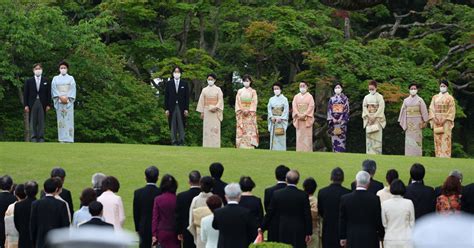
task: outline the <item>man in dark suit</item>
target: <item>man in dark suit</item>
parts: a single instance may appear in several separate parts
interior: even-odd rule
[[[411,182],[408,186],[405,193],[404,198],[412,200],[414,205],[415,213],[415,220],[427,214],[431,213],[435,211],[436,202],[436,198],[435,193],[433,187],[425,186],[423,181],[425,173],[425,169],[423,165],[418,163],[412,165],[410,170]]]
[[[226,202],[226,201],[224,189],[227,185],[228,184],[221,180],[221,178],[224,172],[224,168],[222,164],[218,162],[215,162],[210,165],[209,169],[211,176],[214,180],[213,194],[220,196],[225,206]]]
[[[333,169],[331,173],[331,179],[332,183],[328,186],[320,190],[318,194],[318,214],[322,217],[323,221],[322,228],[322,241],[323,247],[339,247],[340,243],[339,236],[339,209],[341,196],[346,195],[352,191],[342,186],[344,179],[344,171],[338,167]]]
[[[166,84],[165,93],[165,113],[168,118],[169,125],[171,132],[172,145],[184,145],[185,135],[184,129],[186,121],[185,117],[188,117],[189,103],[189,91],[188,87],[187,82],[181,79],[181,76],[183,72],[181,68],[175,67],[172,72],[173,78],[169,80]]]
[[[145,171],[145,178],[147,183],[145,187],[139,189],[134,192],[133,209],[134,221],[135,225],[135,229],[138,234],[140,238],[140,248],[151,247],[152,243],[151,236],[152,238],[151,224],[152,226],[152,214],[154,203],[154,199],[161,193],[159,188],[156,185],[159,175],[159,170],[154,166],[149,166]]]
[[[84,223],[79,226],[80,228],[85,227],[93,227],[91,226],[99,227],[103,227],[113,229],[113,225],[102,220],[103,209],[103,205],[99,202],[98,201],[94,201],[89,204],[89,213],[90,213],[92,217],[89,221]],[[151,245],[147,247],[151,247]]]
[[[275,170],[275,176],[277,183],[273,186],[269,187],[265,189],[264,198],[264,208],[267,213],[270,205],[271,200],[275,191],[285,188],[287,185],[285,179],[286,179],[286,175],[290,169],[284,165],[279,165]],[[268,225],[268,229],[267,238],[268,241],[272,241],[274,242],[278,240],[278,216],[275,216]]]
[[[215,229],[219,231],[218,248],[242,248],[247,247],[256,239],[258,226],[254,215],[247,209],[238,205],[242,193],[239,184],[235,183],[231,183],[225,187],[226,198],[228,203],[225,207],[215,210],[212,226]]]
[[[189,211],[193,198],[197,196],[201,191],[200,186],[200,182],[201,176],[199,171],[190,171],[189,178],[190,190],[182,192],[177,195],[176,204],[176,226],[177,230],[178,238],[182,243],[182,248],[192,248],[196,247],[194,243],[194,239],[191,233],[186,229],[189,225]]]
[[[461,200],[462,201],[461,205],[462,211],[464,211],[466,213],[473,214],[474,216],[474,183],[471,183],[463,188],[463,192]]]
[[[373,160],[364,160],[362,166],[362,170],[368,172],[371,176],[370,184],[368,189],[366,190],[376,195],[378,191],[383,189],[384,187],[383,183],[374,179],[374,178],[376,171],[376,162]],[[356,183],[355,181],[351,183],[351,187],[352,191],[356,190]]]
[[[286,176],[286,181],[288,186],[282,189],[275,191],[262,225],[262,231],[268,230],[269,225],[276,216],[278,219],[278,225],[279,229],[277,242],[289,244],[296,248],[305,247],[311,241],[312,229],[312,222],[310,206],[308,195],[303,191],[299,190],[296,186],[299,180],[299,173],[295,170],[290,170]]]
[[[15,196],[11,193],[11,192],[13,185],[13,181],[11,177],[7,175],[0,177],[0,232],[0,247],[3,248],[5,243],[5,225],[4,221],[5,213],[9,205],[15,202],[16,200]]]
[[[30,78],[25,81],[24,88],[23,96],[24,102],[24,111],[29,114],[30,132],[31,142],[44,142],[45,116],[46,112],[50,109],[51,99],[51,88],[46,78],[42,77],[42,65],[38,63],[33,66],[34,77]]]
[[[384,236],[384,228],[382,224],[381,213],[381,205],[379,197],[367,190],[371,181],[371,177],[369,173],[365,171],[359,171],[356,176],[356,190],[348,194],[342,196],[340,202],[339,229],[340,241],[340,245],[344,247],[359,248],[379,248],[380,242]]]
[[[59,194],[59,197],[65,201],[68,205],[69,215],[67,215],[71,217],[71,224],[72,222],[72,218],[74,214],[74,210],[73,205],[72,196],[70,191],[63,187],[62,188]],[[59,178],[62,182],[61,186],[62,185],[64,185],[66,174],[65,169],[58,167],[52,169],[51,174],[51,178]],[[41,198],[44,198],[46,192],[42,191],[41,194]]]
[[[30,233],[35,247],[40,248],[46,247],[45,240],[49,231],[60,228],[67,227],[70,225],[67,207],[65,202],[62,201],[55,198],[59,193],[61,189],[58,184],[61,183],[56,179],[50,178],[45,181],[44,186],[45,197],[32,203],[30,223]]]
[[[26,199],[15,204],[14,215],[14,222],[15,226],[19,233],[19,241],[18,246],[24,248],[32,248],[33,245],[30,234],[30,222],[31,206],[34,201],[36,201],[36,196],[38,192],[38,184],[34,181],[29,181],[25,183],[25,187]]]

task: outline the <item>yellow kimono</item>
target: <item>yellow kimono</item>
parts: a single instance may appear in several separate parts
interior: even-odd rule
[[[454,126],[455,112],[455,102],[453,97],[447,92],[445,94],[441,93],[433,96],[429,109],[429,118],[430,124],[434,132],[434,136],[435,150],[436,157],[444,157],[448,158],[451,157],[451,144],[452,130]],[[440,122],[445,124],[441,125],[436,124],[435,120],[436,118]]]

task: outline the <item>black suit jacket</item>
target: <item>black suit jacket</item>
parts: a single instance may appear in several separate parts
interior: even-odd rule
[[[274,192],[287,186],[286,183],[277,183],[276,185],[269,187],[265,189],[264,198],[264,207],[266,212],[268,212],[268,208],[270,207],[270,204],[273,197]],[[268,241],[277,241],[278,239],[278,234],[279,230],[278,225],[279,223],[278,216],[275,216],[268,225],[268,229],[267,236]]]
[[[379,248],[379,240],[384,237],[384,228],[382,224],[381,213],[381,205],[379,197],[365,190],[357,190],[341,197],[340,208],[340,239],[347,239],[347,247],[356,248]]]
[[[372,178],[371,177],[371,181],[368,189],[366,190],[376,195],[378,191],[383,189],[384,187],[383,183],[380,182]],[[355,181],[351,183],[351,187],[352,191],[355,191],[356,189],[356,183]]]
[[[259,227],[262,223],[264,214],[261,199],[255,196],[241,196],[241,198],[239,204],[240,206],[248,209],[255,218]]]
[[[70,226],[69,217],[67,211],[67,207],[65,203],[51,196],[47,196],[42,199],[36,201],[32,203],[31,212],[30,227],[30,231],[31,237],[34,243],[35,247],[40,248],[45,247],[45,241],[47,233],[51,230]]]
[[[318,214],[323,218],[322,237],[322,241],[323,247],[339,247],[340,242],[339,237],[339,209],[341,196],[346,195],[352,191],[348,189],[339,184],[332,184],[327,187],[321,189],[318,194]]]
[[[434,190],[432,187],[426,186],[420,182],[415,182],[407,186],[406,192],[404,196],[407,199],[409,199],[413,201],[415,212],[415,220],[427,214],[431,213],[435,211],[436,203],[436,198]]]
[[[214,179],[214,186],[212,192],[217,195],[220,196],[225,206],[227,204],[225,196],[225,192],[224,190],[227,185],[228,184],[224,182],[220,179]]]
[[[169,121],[175,108],[176,103],[177,101],[180,108],[183,122],[185,121],[184,115],[184,111],[187,110],[189,111],[189,99],[190,95],[188,85],[186,81],[181,78],[179,84],[178,92],[176,92],[175,83],[174,79],[170,79],[172,80],[167,81],[165,91],[165,110],[170,112],[170,116]]]
[[[5,242],[5,225],[4,221],[5,213],[9,205],[15,202],[16,200],[15,196],[8,192],[0,192],[0,247],[3,247]]]
[[[62,192],[59,195],[62,199],[68,203],[71,218],[71,222],[74,214],[74,209],[73,205],[72,196],[70,191],[64,188],[62,188]],[[41,198],[44,198],[45,196],[45,192],[43,191],[41,191]]]
[[[216,210],[214,213],[214,217],[212,225],[214,229],[219,230],[218,248],[242,248],[247,247],[256,239],[258,226],[254,217],[249,210],[236,204],[229,204],[224,207]]]
[[[187,230],[189,223],[189,211],[193,198],[197,196],[201,192],[200,188],[192,188],[187,191],[182,192],[177,195],[176,204],[176,225],[177,231],[176,229],[177,234],[182,234],[184,239],[183,242],[183,247],[188,248],[195,247],[193,235]]]
[[[103,221],[99,218],[95,217],[92,218],[87,222],[84,223],[79,226],[79,228],[88,227],[96,226],[109,228],[113,229],[114,228],[112,224]],[[151,248],[151,243],[150,246]]]
[[[289,186],[274,192],[273,198],[271,201],[270,206],[266,215],[262,226],[263,230],[267,230],[273,218],[277,216],[279,221],[278,242],[289,244],[296,248],[302,247],[306,247],[305,238],[308,235],[312,235],[312,222],[309,197],[306,193],[293,186]]]
[[[146,185],[145,187],[138,189],[134,192],[133,208],[133,212],[135,227],[136,232],[138,232],[140,239],[140,247],[151,247],[152,243],[152,213],[154,204],[154,200],[161,192],[159,188],[154,185]]]
[[[34,77],[30,78],[25,81],[24,88],[23,96],[24,98],[24,104],[25,108],[27,106],[31,109],[33,105],[36,100],[37,95],[39,95],[40,101],[43,105],[43,109],[47,108],[46,107],[51,105],[51,85],[47,80],[46,78],[42,76],[41,79],[39,93],[37,90],[36,85],[36,81]]]
[[[35,198],[29,198],[29,197],[24,200],[15,204],[14,215],[14,220],[15,226],[19,233],[19,241],[18,245],[22,248],[29,248],[33,247],[33,245],[30,234],[30,223],[31,207],[32,203],[37,199]]]
[[[461,200],[462,200],[461,205],[462,210],[467,213],[472,214],[474,214],[474,183],[471,183],[463,188],[463,192]]]

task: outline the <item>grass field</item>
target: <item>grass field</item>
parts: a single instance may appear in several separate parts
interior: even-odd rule
[[[284,164],[292,168],[299,170],[303,179],[310,176],[315,178],[318,184],[318,188],[326,186],[329,182],[329,175],[332,168],[339,166],[344,169],[346,177],[345,185],[349,186],[364,159],[371,158],[377,161],[378,169],[375,177],[379,180],[384,181],[385,174],[388,169],[394,168],[398,170],[403,181],[407,182],[409,175],[409,168],[415,161],[424,164],[427,169],[426,184],[431,185],[440,185],[451,169],[459,169],[464,173],[464,184],[474,181],[474,159],[452,159],[418,158],[399,156],[370,156],[362,154],[307,153],[285,152],[275,152],[263,150],[210,149],[195,147],[177,147],[146,145],[103,144],[83,144],[79,143],[71,144],[45,143],[41,144],[29,143],[0,143],[0,175],[7,174],[11,175],[15,182],[24,182],[28,180],[37,180],[41,186],[44,180],[48,178],[51,168],[58,166],[63,167],[67,173],[65,187],[72,191],[75,209],[79,206],[79,197],[82,189],[91,185],[91,175],[96,172],[100,172],[117,177],[121,184],[119,195],[123,197],[126,213],[126,228],[133,231],[132,203],[134,190],[144,185],[144,169],[150,165],[156,165],[160,170],[160,176],[168,173],[173,175],[177,178],[179,185],[178,191],[187,190],[187,175],[190,170],[197,169],[204,175],[209,174],[208,169],[209,164],[216,161],[222,162],[225,166],[224,181],[229,182],[237,182],[242,175],[250,175],[258,185],[253,192],[262,198],[265,187],[274,184],[274,168],[279,164]]]

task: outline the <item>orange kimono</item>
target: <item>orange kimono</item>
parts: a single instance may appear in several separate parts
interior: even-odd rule
[[[429,109],[429,118],[430,124],[434,132],[434,136],[435,150],[436,157],[444,157],[448,158],[451,157],[451,144],[452,130],[454,126],[455,112],[455,102],[453,97],[447,92],[445,94],[441,93],[433,96]],[[437,125],[435,121],[435,117],[439,121],[445,123],[442,125]]]
[[[259,141],[258,131],[257,124],[257,117],[256,113],[258,101],[257,94],[255,90],[250,87],[245,89],[245,87],[238,90],[236,98],[235,108],[236,116],[236,148],[243,148],[252,149],[258,147]],[[248,110],[247,114],[243,113]]]
[[[292,112],[293,120],[293,124],[296,129],[296,151],[310,152],[313,151],[313,133],[314,113],[314,109],[315,105],[314,100],[310,93],[303,94],[299,93],[294,96],[292,104],[293,114]]]

